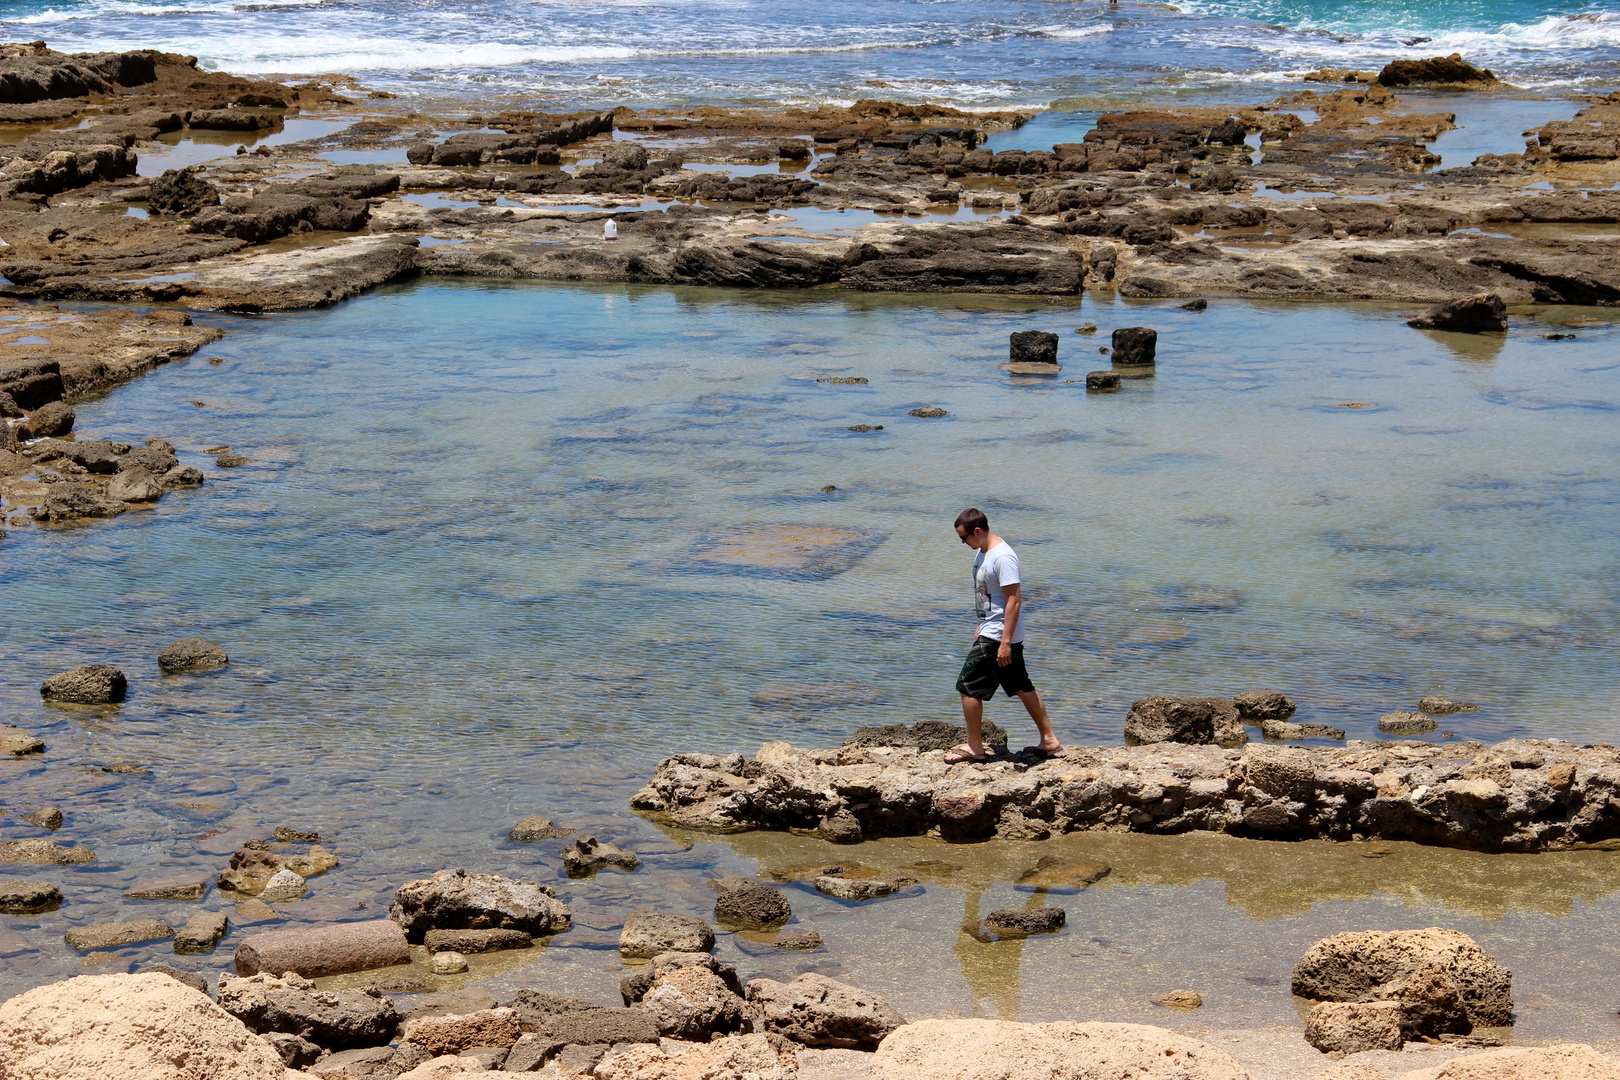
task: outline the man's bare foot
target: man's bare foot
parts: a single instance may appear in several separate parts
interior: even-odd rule
[[[968,762],[983,762],[987,756],[984,752],[975,753],[970,746],[963,744],[945,753],[944,760],[945,764],[954,764]]]

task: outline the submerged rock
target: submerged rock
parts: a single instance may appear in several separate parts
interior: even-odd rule
[[[55,910],[62,902],[62,895],[58,886],[50,882],[13,879],[0,879],[0,913],[11,914],[35,914]]]
[[[228,662],[228,656],[222,648],[198,638],[182,638],[169,645],[158,656],[159,669],[167,675],[190,670],[210,670],[225,666]],[[312,840],[320,839],[317,834]]]
[[[824,942],[820,934],[814,931],[803,931],[790,935],[780,936],[771,943],[775,948],[803,951],[811,951],[823,947]]]
[[[1419,703],[1419,710],[1423,713],[1433,716],[1449,715],[1457,713],[1479,711],[1480,706],[1476,704],[1455,702],[1441,696],[1428,696],[1421,699]]]
[[[64,822],[64,815],[59,808],[53,806],[30,811],[22,816],[22,820],[31,825],[53,831],[60,828]]]
[[[1423,714],[1404,710],[1397,710],[1379,717],[1378,726],[1380,731],[1392,734],[1423,734],[1437,729],[1438,725],[1432,718]]]
[[[1064,926],[1066,919],[1066,910],[1059,907],[1043,907],[1037,908],[1005,909],[994,911],[986,918],[986,926],[992,932],[1001,936],[1025,936],[1035,934],[1056,932]]]
[[[47,839],[25,839],[13,841],[0,842],[0,863],[23,863],[69,865],[76,865],[93,861],[96,857],[94,852],[83,846],[64,846]]]
[[[594,836],[582,835],[561,852],[565,870],[572,877],[584,877],[604,867],[615,867],[628,871],[634,871],[639,865],[639,857],[613,844],[599,841]]]
[[[508,837],[512,842],[529,843],[571,835],[575,830],[557,827],[551,819],[539,816],[529,816],[520,820],[508,833]]]
[[[139,920],[131,922],[99,924],[88,927],[70,929],[63,935],[68,946],[81,951],[118,948],[127,945],[150,941],[171,939],[175,934],[174,929],[167,924],[154,920]]]
[[[0,726],[0,754],[7,754],[13,757],[20,757],[31,754],[41,753],[46,749],[43,741],[23,729],[10,725]]]
[[[902,879],[874,878],[852,878],[829,874],[814,878],[814,885],[818,892],[841,899],[860,901],[870,900],[893,894],[906,887],[910,883]]]
[[[474,954],[528,947],[532,946],[532,936],[527,932],[508,929],[468,929],[464,930],[429,930],[424,937],[424,945],[431,952],[451,951],[464,954]]]
[[[125,675],[117,668],[107,664],[95,664],[48,677],[41,686],[41,696],[47,700],[81,704],[106,704],[122,702],[126,696],[128,684]]]
[[[211,951],[227,934],[229,927],[227,915],[219,912],[203,912],[192,916],[175,937],[173,948],[177,954],[202,954]]]
[[[436,951],[430,962],[430,969],[436,974],[454,974],[464,972],[469,969],[469,963],[464,955],[452,950]]]

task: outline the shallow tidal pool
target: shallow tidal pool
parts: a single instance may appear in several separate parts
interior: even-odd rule
[[[952,682],[972,630],[968,556],[950,527],[959,509],[977,504],[1020,553],[1027,584],[1030,667],[1065,741],[1117,743],[1130,700],[1152,693],[1223,693],[1275,686],[1301,703],[1296,717],[1377,739],[1376,718],[1434,692],[1482,706],[1444,720],[1433,738],[1614,740],[1620,372],[1612,312],[1520,312],[1507,336],[1428,335],[1405,327],[1410,308],[1216,302],[1200,314],[1172,304],[693,290],[424,280],[316,313],[214,319],[229,332],[215,348],[78,407],[80,432],[120,440],[167,436],[210,483],[114,521],[65,531],[17,527],[0,546],[4,718],[44,737],[46,757],[0,765],[0,840],[36,835],[19,812],[49,802],[68,815],[57,839],[97,850],[86,867],[6,866],[5,874],[59,881],[69,902],[55,914],[0,919],[0,995],[80,970],[60,936],[67,926],[154,916],[178,925],[196,905],[122,900],[137,879],[214,876],[241,841],[282,823],[320,830],[343,863],[283,911],[293,922],[379,916],[400,881],[450,866],[540,876],[575,906],[576,926],[544,954],[616,971],[616,926],[639,903],[707,913],[706,875],[769,869],[773,855],[739,840],[672,838],[628,813],[627,798],[667,753],[836,744],[857,726],[959,716]],[[1007,876],[969,887],[942,875],[862,913],[810,893],[794,904],[852,926],[808,957],[722,945],[751,972],[828,965],[904,997],[908,955],[931,967],[958,955],[964,974],[950,1009],[1126,1019],[1182,965],[1230,991],[1202,1020],[1249,1025],[1291,1018],[1286,974],[1305,944],[1335,929],[1445,922],[1506,953],[1584,955],[1613,902],[1607,875],[1550,908],[1520,884],[1488,911],[1393,872],[1352,894],[1310,890],[1282,916],[1232,899],[1228,873],[1208,871],[1089,889],[1064,934],[1023,945],[1021,967],[957,941],[966,906],[1022,906]],[[638,850],[643,871],[568,882],[553,844],[511,845],[505,830],[535,812]],[[1083,391],[1111,329],[1135,324],[1160,331],[1158,373],[1107,396]],[[130,700],[111,711],[45,707],[37,692],[46,674],[105,660],[131,676]],[[1062,334],[1058,380],[1008,377],[1007,334],[1032,328]],[[160,677],[155,654],[180,635],[219,642],[233,661],[217,674]],[[1057,991],[1075,957],[1118,982],[1108,1017]],[[253,922],[233,917],[232,937],[191,966],[216,971]],[[1187,912],[1222,916],[1216,940],[1187,938]],[[1033,742],[1021,709],[998,700],[987,713]],[[122,950],[112,963],[176,958],[161,944]],[[1514,864],[1523,883],[1561,872],[1545,857]],[[250,464],[221,470],[203,450],[227,445]],[[869,856],[822,845],[821,862]],[[1244,948],[1268,959],[1232,966]]]

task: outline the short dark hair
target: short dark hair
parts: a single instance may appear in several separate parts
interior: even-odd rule
[[[990,531],[986,515],[980,510],[976,508],[970,508],[961,512],[957,517],[954,524],[961,530],[964,536],[970,536],[977,530]]]

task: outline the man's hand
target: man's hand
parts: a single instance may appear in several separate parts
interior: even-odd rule
[[[999,646],[996,657],[998,665],[1004,667],[1010,664],[1012,657],[1011,645],[1004,639]]]

